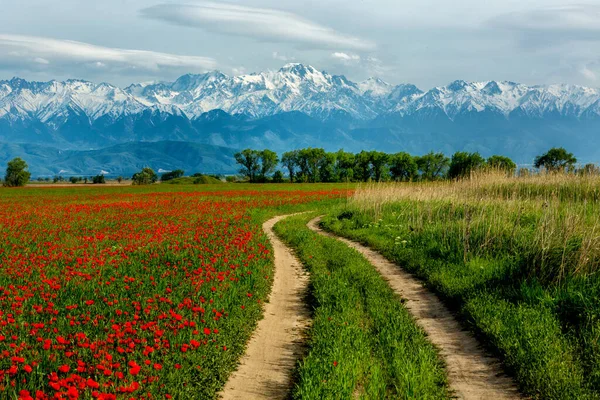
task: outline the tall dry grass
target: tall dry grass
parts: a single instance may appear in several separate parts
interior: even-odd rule
[[[446,248],[460,242],[465,263],[469,258],[504,252],[530,260],[532,274],[544,280],[560,281],[567,276],[593,274],[600,270],[600,176],[567,174],[534,174],[523,176],[508,176],[505,172],[489,172],[474,174],[469,179],[454,181],[407,183],[371,183],[357,188],[349,203],[350,207],[378,219],[391,212],[399,213],[397,219],[403,220],[418,232],[436,232],[440,245]]]

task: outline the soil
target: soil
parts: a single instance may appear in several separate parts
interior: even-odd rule
[[[222,399],[284,399],[289,396],[292,383],[292,375],[297,361],[304,352],[304,340],[310,319],[310,311],[304,301],[309,283],[308,275],[292,252],[274,234],[273,227],[276,223],[288,216],[280,216],[263,223],[263,229],[268,236],[274,249],[274,280],[271,295],[264,309],[264,319],[260,320],[253,336],[250,340],[246,351],[237,370],[230,377],[221,394]]]

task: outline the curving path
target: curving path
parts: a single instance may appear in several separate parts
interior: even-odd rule
[[[237,399],[285,399],[290,392],[291,377],[296,361],[302,353],[302,339],[309,322],[309,309],[303,300],[308,286],[309,279],[301,264],[292,253],[274,234],[273,227],[276,223],[289,216],[278,216],[264,223],[263,228],[273,246],[275,263],[273,287],[268,303],[265,303],[264,318],[260,321],[237,370],[230,377],[221,393],[221,397],[228,400]]]
[[[391,262],[378,253],[365,246],[322,230],[319,226],[322,217],[318,217],[308,222],[308,227],[319,234],[340,240],[363,255],[381,274],[389,283],[396,293],[406,300],[405,305],[421,328],[427,333],[429,339],[439,350],[446,363],[449,385],[454,396],[459,399],[496,400],[521,398],[517,388],[513,381],[504,374],[499,361],[486,355],[472,335],[464,330],[450,312],[433,293],[427,290],[420,281]]]

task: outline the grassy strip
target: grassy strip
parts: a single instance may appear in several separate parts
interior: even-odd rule
[[[338,241],[315,234],[305,226],[311,216],[302,215],[284,220],[275,226],[276,232],[297,251],[297,255],[310,272],[314,317],[314,323],[310,331],[309,354],[298,364],[298,381],[293,394],[294,398],[319,399],[362,398],[366,399],[403,398],[434,399],[448,397],[444,371],[435,349],[426,339],[398,298],[384,280],[366,260],[355,251]]]
[[[420,277],[451,306],[460,311],[476,333],[480,334],[489,346],[503,357],[505,364],[514,374],[523,391],[535,397],[551,399],[599,398],[590,380],[573,339],[556,309],[560,300],[556,288],[540,285],[527,271],[520,258],[497,249],[489,254],[466,255],[458,235],[465,230],[458,225],[455,232],[445,213],[446,204],[431,205],[427,212],[431,219],[415,229],[408,216],[421,206],[417,201],[402,201],[384,207],[378,219],[368,212],[341,210],[325,219],[325,227],[333,232],[367,244],[398,264]],[[470,238],[476,237],[479,232],[473,231]]]

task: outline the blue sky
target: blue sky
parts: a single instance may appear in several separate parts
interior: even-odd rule
[[[600,1],[578,3],[550,0],[457,0],[311,0],[294,2],[269,0],[219,2],[215,1],[175,1],[105,0],[98,2],[75,0],[18,0],[4,3],[0,15],[0,80],[16,76],[39,80],[78,78],[109,82],[123,86],[132,82],[154,80],[171,80],[184,73],[196,73],[216,69],[234,75],[278,68],[288,62],[302,62],[334,74],[343,74],[356,81],[375,75],[391,83],[414,83],[424,89],[456,80],[510,80],[530,84],[567,83],[600,87]]]

